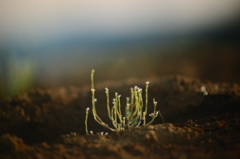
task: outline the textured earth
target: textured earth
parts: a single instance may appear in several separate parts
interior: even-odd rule
[[[106,122],[110,122],[107,116],[106,99],[104,91],[105,86],[109,88],[112,98],[115,91],[122,95],[124,104],[124,98],[130,95],[129,88],[137,85],[144,88],[145,81],[150,80],[149,93],[149,99],[155,98],[158,102],[157,108],[161,111],[164,121],[161,117],[157,117],[153,124],[148,126],[143,126],[119,132],[111,132],[95,122],[91,113],[88,120],[89,130],[93,131],[94,135],[86,135],[84,122],[85,118],[85,109],[91,106],[91,97],[90,86],[43,89],[35,89],[27,93],[11,97],[1,102],[0,109],[0,158],[7,159],[29,159],[33,158],[40,159],[52,158],[61,159],[85,158],[89,159],[93,158],[110,158],[123,159],[160,158],[178,158],[182,159],[209,158],[214,158],[218,159],[223,158],[239,158],[240,154],[240,86],[236,84],[216,83],[180,76],[167,76],[165,77],[152,77],[148,79],[130,79],[122,81],[108,81],[96,84],[97,111],[100,117]],[[203,86],[207,91],[202,91]],[[149,113],[152,109],[150,104]],[[104,131],[104,135],[100,134]]]

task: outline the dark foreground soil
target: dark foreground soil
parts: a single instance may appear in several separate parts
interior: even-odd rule
[[[162,118],[158,117],[152,125],[139,127],[120,132],[116,132],[112,133],[99,125],[93,120],[92,113],[89,117],[89,130],[93,130],[94,135],[86,135],[84,123],[85,117],[85,109],[91,106],[91,94],[89,90],[89,86],[80,87],[54,88],[46,90],[36,89],[28,93],[16,96],[3,101],[0,106],[0,159],[26,159],[30,158],[43,159],[50,159],[54,158],[58,159],[83,158],[89,159],[94,158],[124,158],[128,159],[155,158],[178,158],[183,159],[206,158],[240,158],[240,86],[233,84],[202,82],[196,79],[179,76],[168,76],[168,77],[145,79],[131,79],[124,81],[109,81],[102,83],[96,84],[97,110],[98,114],[104,121],[109,122],[107,118],[106,103],[104,87],[109,87],[112,97],[115,91],[122,95],[123,103],[125,103],[124,98],[130,95],[129,87],[137,85],[143,88],[146,80],[150,80],[149,97],[151,100],[154,96],[158,102],[158,106],[164,118],[164,125]],[[203,85],[206,89],[209,95],[203,95],[201,88]],[[108,135],[101,135],[100,132],[108,132]]]

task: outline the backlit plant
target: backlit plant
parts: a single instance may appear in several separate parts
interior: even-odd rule
[[[106,105],[109,119],[111,120],[113,128],[111,127],[103,121],[102,120],[98,115],[96,109],[96,105],[97,99],[95,98],[94,77],[94,70],[92,70],[91,75],[91,82],[92,104],[92,113],[95,120],[97,122],[104,127],[112,131],[122,131],[128,128],[135,127],[137,127],[141,125],[145,126],[151,124],[158,115],[160,111],[156,111],[157,101],[156,102],[154,98],[153,100],[153,104],[154,108],[153,113],[148,114],[152,119],[148,122],[146,122],[146,117],[148,109],[148,92],[149,82],[146,82],[145,95],[145,103],[143,99],[142,89],[136,86],[135,87],[130,89],[131,91],[131,98],[127,97],[126,100],[125,111],[123,114],[121,107],[122,106],[120,101],[121,95],[119,95],[116,91],[115,96],[115,98],[113,98],[113,106],[111,107],[110,108],[109,90],[108,88],[105,88],[106,97],[107,103]],[[86,112],[85,125],[86,133],[89,134],[88,131],[88,125],[87,125],[89,110],[91,108],[86,108]]]

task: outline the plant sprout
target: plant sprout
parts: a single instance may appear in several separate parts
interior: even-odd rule
[[[91,82],[92,104],[92,113],[95,121],[97,122],[104,127],[112,131],[122,131],[128,128],[141,126],[140,125],[142,124],[144,126],[151,124],[158,115],[160,111],[156,111],[157,102],[153,97],[153,104],[154,108],[153,112],[148,115],[152,118],[147,124],[146,119],[146,118],[148,107],[148,92],[149,82],[146,82],[145,95],[145,103],[144,103],[142,95],[142,89],[137,86],[134,86],[136,87],[130,89],[131,93],[131,98],[127,97],[126,100],[125,112],[123,114],[121,107],[121,101],[120,103],[121,96],[116,91],[115,96],[115,98],[113,98],[113,106],[111,107],[110,108],[109,90],[108,88],[105,88],[105,92],[107,101],[107,106],[106,104],[109,119],[111,120],[113,127],[113,128],[104,122],[102,120],[98,115],[96,109],[96,105],[94,104],[98,101],[95,97],[94,78],[94,70],[92,70],[91,75]],[[87,124],[89,108],[86,108],[85,129],[87,134],[89,134]]]

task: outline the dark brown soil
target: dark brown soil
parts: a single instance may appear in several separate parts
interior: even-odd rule
[[[94,135],[85,135],[85,128],[84,124],[85,116],[85,109],[91,106],[91,94],[89,90],[89,86],[61,88],[54,88],[45,90],[39,89],[35,89],[28,93],[12,97],[3,101],[0,106],[0,158],[7,159],[20,159],[35,158],[40,159],[53,158],[60,159],[85,158],[89,159],[94,158],[124,158],[128,159],[151,158],[179,158],[183,159],[206,158],[235,158],[239,158],[240,154],[240,85],[234,84],[203,82],[195,79],[179,76],[169,76],[160,78],[156,77],[148,79],[131,79],[124,81],[108,81],[96,84],[97,110],[98,114],[104,121],[109,122],[107,118],[106,102],[104,88],[109,87],[111,96],[116,92],[122,95],[124,104],[124,98],[130,95],[129,88],[135,85],[143,87],[146,80],[150,80],[149,99],[155,98],[158,102],[158,109],[160,109],[164,118],[164,125],[160,116],[154,121],[153,125],[139,127],[120,132],[110,132],[95,122],[91,113],[88,120],[89,130],[94,130]],[[209,95],[204,95],[200,88],[204,85]],[[108,132],[108,135],[100,135],[100,132]]]

